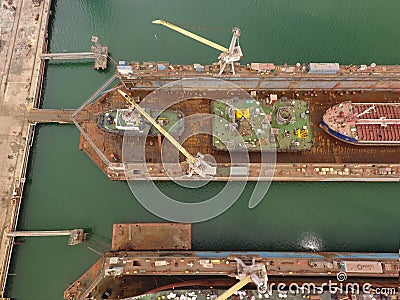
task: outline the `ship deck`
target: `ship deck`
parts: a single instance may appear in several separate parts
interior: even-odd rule
[[[329,108],[323,117],[324,125],[330,128],[326,130],[333,130],[333,134],[339,139],[345,139],[349,138],[347,142],[354,143],[358,143],[361,145],[400,145],[400,103],[357,103],[345,102]]]
[[[377,124],[356,124],[358,139],[359,143],[366,142],[374,142],[383,144],[386,143],[391,144],[389,143],[400,145],[400,124],[391,124],[384,126]]]

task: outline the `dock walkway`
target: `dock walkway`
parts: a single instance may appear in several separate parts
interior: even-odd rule
[[[27,114],[27,118],[30,122],[35,123],[57,123],[64,124],[68,123],[73,124],[73,119],[78,122],[88,121],[90,117],[89,114],[82,111],[74,116],[75,110],[71,109],[63,109],[59,110],[55,109],[32,109]]]
[[[97,36],[92,36],[92,42],[95,44],[91,48],[91,52],[78,52],[66,53],[68,52],[62,53],[44,53],[39,56],[43,60],[73,60],[90,59],[94,59],[94,69],[107,69],[108,53],[108,47],[100,44]]]
[[[81,52],[79,53],[46,53],[41,55],[41,59],[50,60],[70,60],[89,59],[94,58],[98,55],[97,54],[90,52]]]
[[[86,235],[83,229],[74,229],[72,230],[65,230],[43,231],[16,231],[10,232],[6,235],[11,238],[20,237],[39,237],[60,236],[68,236],[70,237],[68,243],[68,245],[77,245],[85,241],[86,239]]]
[[[12,6],[5,2],[0,8],[0,23],[2,43],[0,49],[0,121],[2,125],[0,129],[0,238],[0,298],[4,296],[5,285],[13,244],[7,236],[8,232],[16,228],[24,183],[27,163],[34,130],[34,126],[30,125],[26,118],[27,113],[35,104],[40,97],[41,83],[44,67],[39,55],[45,52],[46,44],[45,40],[50,9],[51,0],[42,0],[39,6],[35,6],[32,0],[13,0]]]

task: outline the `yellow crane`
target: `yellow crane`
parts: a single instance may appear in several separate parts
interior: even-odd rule
[[[219,75],[221,75],[225,69],[226,65],[230,63],[232,73],[235,75],[234,62],[239,61],[243,56],[243,54],[239,44],[240,28],[233,28],[232,30],[233,34],[229,48],[224,47],[216,43],[197,35],[179,27],[173,24],[163,20],[155,20],[151,22],[154,24],[159,24],[167,27],[191,38],[209,46],[221,51],[220,57],[218,57],[220,65],[220,70]]]
[[[126,93],[119,89],[118,88],[118,92],[125,98],[125,100],[129,103],[142,115],[163,135],[185,156],[189,164],[190,171],[188,176],[192,176],[195,173],[199,174],[201,177],[214,176],[216,173],[216,167],[210,166],[203,158],[205,157],[200,152],[195,157],[192,155],[171,135],[153,118],[141,107],[131,99],[131,97]]]
[[[190,32],[164,20],[155,20],[151,22],[154,24],[158,24],[163,25],[180,33],[200,42],[216,49],[222,52],[227,52],[230,50],[218,44],[207,39]]]
[[[238,282],[226,291],[216,298],[216,300],[225,300],[249,283],[252,282],[257,286],[257,289],[260,294],[265,294],[269,288],[267,288],[268,278],[266,268],[263,263],[256,263],[253,257],[251,265],[245,265],[242,260],[238,258],[234,258],[237,262],[237,273],[236,278],[240,280]]]
[[[243,287],[252,281],[251,276],[249,275],[245,277],[245,278],[238,282],[215,299],[216,300],[225,300],[235,293],[242,289]]]

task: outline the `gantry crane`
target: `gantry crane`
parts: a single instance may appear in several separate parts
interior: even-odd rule
[[[162,20],[155,20],[151,23],[160,24],[187,36],[209,46],[221,51],[219,58],[218,56],[220,66],[220,70],[219,75],[221,75],[225,69],[226,65],[230,63],[232,72],[235,75],[234,62],[239,61],[243,56],[243,54],[239,44],[240,29],[236,27],[232,29],[233,34],[229,48],[226,48],[218,44],[199,36],[177,26],[166,21]]]
[[[216,300],[225,300],[249,283],[252,282],[257,286],[257,289],[260,294],[264,294],[267,292],[267,288],[268,278],[265,265],[262,263],[256,263],[254,257],[252,260],[252,264],[248,266],[244,264],[242,260],[238,258],[234,258],[237,262],[237,272],[236,279],[241,280],[218,297],[217,296]]]
[[[171,135],[153,118],[142,108],[138,104],[133,101],[129,95],[122,91],[123,90],[118,89],[118,91],[125,99],[129,103],[142,115],[163,135],[185,156],[189,164],[189,178],[195,173],[202,177],[213,176],[216,174],[216,168],[209,165],[204,159],[204,155],[198,153],[195,157],[192,155]]]

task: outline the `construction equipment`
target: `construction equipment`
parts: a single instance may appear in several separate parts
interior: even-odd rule
[[[166,21],[162,20],[155,20],[151,23],[163,25],[182,34],[187,36],[200,42],[216,49],[222,51],[219,57],[218,56],[220,66],[220,70],[219,75],[223,73],[227,64],[230,64],[232,73],[235,74],[234,63],[240,60],[243,56],[243,54],[239,44],[239,37],[241,33],[239,28],[233,28],[232,30],[233,34],[229,48],[226,48],[218,44],[199,36],[177,26]]]
[[[204,155],[198,153],[195,157],[192,155],[171,135],[153,118],[142,108],[138,104],[133,101],[129,95],[122,91],[123,90],[118,89],[118,92],[141,114],[163,135],[185,156],[189,164],[189,177],[196,173],[202,177],[213,176],[216,174],[216,168],[209,165],[204,159]]]
[[[252,282],[257,286],[257,289],[260,294],[264,294],[267,292],[267,288],[268,278],[265,265],[262,263],[255,263],[255,258],[252,259],[252,264],[248,266],[244,264],[242,260],[238,258],[234,258],[237,262],[237,274],[235,277],[240,280],[239,282],[234,285],[218,297],[217,296],[216,300],[224,300],[228,298],[249,283]]]

